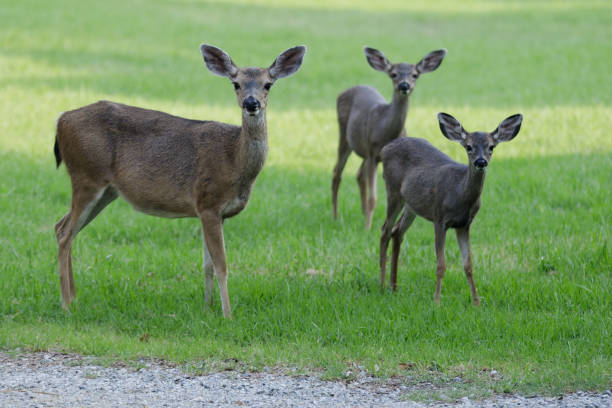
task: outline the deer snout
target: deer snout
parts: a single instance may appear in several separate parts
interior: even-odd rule
[[[398,90],[401,92],[405,93],[409,91],[410,89],[410,84],[407,82],[400,82],[398,86]]]
[[[475,167],[481,169],[483,169],[487,167],[488,163],[486,159],[482,158],[478,158],[474,163]]]
[[[242,105],[244,110],[245,109],[250,113],[256,113],[261,107],[260,103],[257,99],[252,96],[250,96],[245,99],[244,100]]]

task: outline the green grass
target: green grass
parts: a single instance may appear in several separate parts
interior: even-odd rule
[[[127,360],[143,356],[164,358],[203,371],[225,368],[295,367],[300,372],[318,372],[326,378],[351,378],[357,364],[380,376],[400,375],[409,383],[431,382],[450,389],[451,378],[462,377],[462,384],[447,396],[509,391],[552,393],[581,389],[603,389],[612,386],[612,262],[610,258],[612,145],[608,130],[612,109],[612,84],[608,78],[612,57],[612,6],[602,1],[489,1],[445,2],[425,6],[402,1],[386,2],[327,0],[308,4],[281,1],[177,2],[108,0],[102,3],[23,1],[0,5],[0,255],[0,347],[4,349],[61,350]],[[279,52],[298,43],[309,47],[302,69],[294,77],[280,81],[271,92],[268,112],[270,154],[245,212],[225,223],[234,321],[223,320],[217,295],[212,313],[204,313],[200,222],[194,219],[169,220],[144,216],[119,200],[107,208],[75,241],[74,262],[78,298],[69,314],[60,309],[54,225],[69,209],[70,189],[65,169],[55,170],[52,152],[55,120],[59,113],[103,98],[165,111],[182,116],[239,123],[240,114],[230,83],[207,72],[197,48],[202,41],[227,49],[238,65],[268,66]],[[335,96],[358,82],[373,84],[389,97],[391,81],[368,67],[360,48],[365,44],[382,49],[391,60],[415,62],[432,49],[444,47],[450,51],[439,70],[420,79],[410,105],[407,133],[426,138],[461,162],[466,154],[440,134],[435,117],[438,111],[450,112],[470,130],[491,130],[510,113],[524,113],[524,126],[515,140],[498,148],[488,172],[481,210],[472,227],[475,279],[484,304],[472,308],[455,239],[449,234],[441,307],[434,307],[435,261],[432,224],[418,219],[407,234],[401,258],[397,294],[378,289],[378,242],[385,209],[384,184],[379,176],[379,203],[370,233],[364,232],[354,175],[360,161],[350,158],[340,192],[340,218],[331,221],[330,186],[336,148]],[[323,270],[322,276],[308,276],[307,269]]]

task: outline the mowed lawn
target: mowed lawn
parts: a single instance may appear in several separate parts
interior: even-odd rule
[[[362,368],[377,376],[399,376],[407,383],[433,382],[443,387],[446,396],[497,392],[552,393],[582,389],[606,389],[612,385],[612,261],[610,257],[612,162],[612,141],[609,130],[612,117],[612,5],[604,1],[447,1],[429,5],[402,1],[384,2],[331,0],[303,3],[296,1],[108,1],[100,2],[60,1],[18,1],[0,3],[0,348],[7,350],[54,350],[95,355],[107,361],[154,357],[182,363],[197,371],[277,367],[330,377],[351,379]],[[216,287],[213,311],[204,312],[204,280],[200,223],[197,219],[166,220],[137,213],[118,199],[76,238],[73,254],[78,299],[69,314],[61,309],[54,224],[69,210],[71,192],[64,165],[56,171],[52,149],[58,113],[104,99],[161,110],[180,116],[240,123],[240,112],[230,81],[207,72],[198,49],[202,41],[225,49],[239,66],[269,66],[281,50],[303,43],[309,47],[302,68],[294,77],[280,80],[270,92],[268,114],[270,154],[246,210],[224,223],[233,321],[223,320]],[[378,245],[386,207],[383,181],[379,170],[378,203],[371,232],[364,230],[355,176],[360,160],[350,158],[340,190],[339,219],[332,221],[330,189],[338,139],[335,111],[336,95],[353,84],[372,84],[390,98],[391,80],[370,68],[361,50],[365,44],[382,50],[394,62],[416,62],[429,51],[444,47],[449,51],[438,71],[421,76],[412,97],[406,127],[409,135],[423,137],[459,161],[466,162],[465,151],[441,135],[435,115],[442,110],[458,118],[468,130],[492,131],[503,118],[519,112],[525,116],[518,138],[497,148],[489,168],[480,211],[472,227],[475,280],[483,301],[479,309],[472,306],[453,231],[447,237],[447,266],[440,307],[434,305],[435,267],[432,224],[418,218],[404,239],[396,294],[379,288]]]

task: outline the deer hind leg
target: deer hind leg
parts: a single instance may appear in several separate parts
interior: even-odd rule
[[[339,119],[339,124],[340,128],[339,133],[338,160],[333,170],[332,189],[332,194],[333,216],[335,220],[337,217],[337,202],[338,192],[341,180],[342,173],[346,164],[348,158],[351,152],[351,149],[346,138],[346,127]]]
[[[357,181],[359,188],[360,192],[360,196],[362,211],[363,215],[367,217],[368,208],[367,203],[367,172],[366,174],[367,159],[364,159],[358,171],[357,176]]]
[[[474,305],[478,306],[480,305],[480,301],[474,281],[473,276],[473,268],[472,264],[469,237],[469,226],[468,228],[456,229],[456,233],[458,245],[461,253],[465,274],[469,284]]]
[[[392,230],[393,226],[401,208],[401,198],[388,192],[387,193],[387,213],[385,221],[381,229],[380,250],[379,258],[380,272],[380,282],[381,290],[384,286],[386,275],[386,266],[388,247],[389,242],[391,238]]]
[[[89,186],[81,186],[77,187],[73,186],[73,191],[71,209],[55,226],[57,242],[58,242],[58,263],[60,279],[60,285],[63,305],[65,309],[69,308],[71,302],[76,296],[72,264],[72,243],[78,232],[84,228],[102,209],[116,198],[116,194],[114,191],[107,193],[108,188]]]
[[[102,196],[96,201],[96,202],[88,213],[86,217],[83,214],[83,221],[79,228],[79,232],[86,227],[106,206],[112,202],[118,197],[118,193],[113,187],[108,187],[104,189]]]
[[[434,224],[435,240],[435,247],[437,264],[436,267],[436,289],[434,295],[434,301],[438,304],[440,303],[440,299],[441,283],[445,273],[446,268],[445,259],[445,255],[444,251],[445,247],[445,243],[446,229],[442,224],[436,223]]]
[[[223,220],[220,215],[213,211],[204,211],[199,214],[202,222],[205,244],[210,254],[213,265],[215,275],[216,275],[219,287],[223,313],[225,318],[231,319],[231,311],[227,283],[228,274],[222,225]]]
[[[377,169],[378,165],[375,158],[372,157],[366,160],[366,179],[368,194],[367,202],[366,223],[366,229],[370,230],[372,221],[373,213],[376,206],[377,200],[377,193],[376,189],[377,177]]]
[[[402,242],[406,231],[412,224],[416,216],[416,215],[411,209],[404,205],[404,210],[400,219],[393,229],[391,234],[393,239],[391,268],[390,279],[390,284],[393,291],[397,290],[397,278],[398,260]]]
[[[68,212],[55,226],[56,236],[58,243],[58,266],[60,278],[60,286],[62,297],[62,303],[64,308],[68,309],[70,302],[76,295],[76,291],[74,282],[72,262],[72,251],[71,244],[67,250],[62,251],[61,242],[65,240],[66,231],[67,226],[70,222],[71,217],[70,216],[71,212]]]

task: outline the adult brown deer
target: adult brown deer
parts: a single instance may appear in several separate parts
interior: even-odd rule
[[[205,303],[211,306],[214,280],[213,273],[217,276],[224,317],[232,318],[227,285],[227,267],[222,226],[224,219],[238,214],[247,204],[255,178],[263,167],[268,152],[266,110],[269,89],[276,80],[294,74],[299,68],[306,50],[304,46],[293,47],[281,53],[269,68],[238,68],[227,53],[218,48],[203,43],[200,48],[205,64],[212,73],[228,78],[232,81],[242,113],[242,127],[211,121],[191,120],[156,111],[106,101],[102,101],[62,114],[58,120],[54,151],[58,167],[64,161],[71,180],[72,190],[71,209],[55,226],[59,249],[58,257],[61,293],[64,307],[68,309],[76,294],[71,259],[71,250],[74,237],[111,202],[121,195],[135,210],[162,217],[197,217],[201,219],[204,241]]]
[[[366,219],[366,229],[370,228],[374,209],[376,205],[376,187],[377,167],[380,160],[380,151],[387,144],[401,135],[405,135],[404,125],[409,103],[409,98],[420,75],[437,69],[446,54],[446,50],[442,49],[430,52],[417,64],[400,63],[392,64],[381,51],[364,46],[366,58],[371,67],[386,74],[391,78],[393,86],[393,95],[391,103],[387,103],[383,96],[372,86],[355,86],[341,93],[337,99],[337,113],[339,128],[338,160],[333,171],[332,192],[333,216],[337,219],[337,197],[342,173],[349,155],[353,151],[363,159],[357,175],[363,213]]]
[[[436,273],[437,279],[434,300],[439,303],[441,284],[446,268],[444,251],[446,231],[449,227],[455,229],[465,271],[474,304],[479,305],[480,301],[474,281],[469,239],[470,226],[480,207],[480,200],[485,178],[485,170],[498,143],[512,140],[519,132],[522,121],[522,115],[518,114],[508,117],[492,133],[480,132],[467,132],[456,119],[446,113],[439,113],[438,118],[441,131],[449,139],[460,143],[467,150],[469,165],[464,165],[456,162],[423,139],[415,138],[401,138],[390,143],[382,150],[383,172],[387,194],[387,214],[380,241],[380,272],[381,288],[385,285],[386,261],[389,239],[393,239],[390,283],[393,290],[397,288],[397,265],[402,240],[405,233],[417,215],[433,222],[434,226],[437,263]],[[403,212],[398,223],[394,223],[403,206]]]

